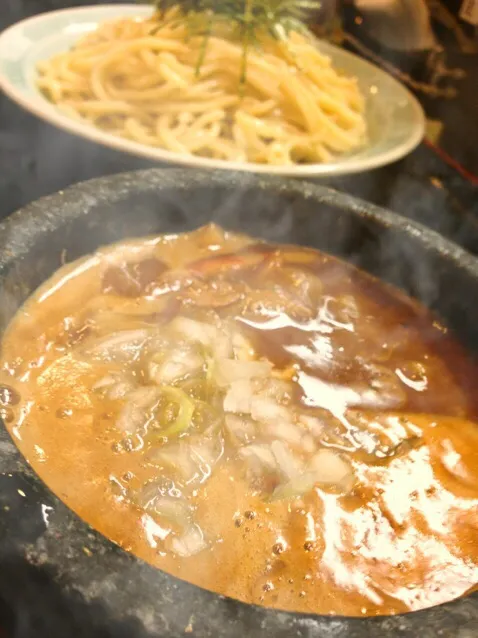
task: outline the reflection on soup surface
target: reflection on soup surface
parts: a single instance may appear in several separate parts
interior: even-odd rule
[[[19,311],[4,336],[1,361],[0,404],[4,420],[23,454],[55,493],[86,521],[124,548],[165,571],[222,594],[273,607],[307,612],[365,615],[405,612],[444,602],[469,592],[478,583],[478,432],[473,390],[475,370],[445,330],[429,313],[397,291],[334,258],[306,248],[271,245],[209,225],[189,234],[154,237],[115,245],[60,269]]]

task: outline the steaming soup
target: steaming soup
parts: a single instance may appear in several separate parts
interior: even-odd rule
[[[116,245],[60,269],[17,313],[3,340],[0,398],[4,420],[26,458],[54,492],[84,519],[122,547],[163,570],[211,590],[249,602],[296,611],[353,615],[393,614],[441,603],[471,591],[478,581],[478,431],[472,389],[474,371],[450,336],[424,309],[396,291],[334,258],[306,248],[271,245],[209,226],[188,234],[156,237]]]

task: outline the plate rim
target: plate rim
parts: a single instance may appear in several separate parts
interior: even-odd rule
[[[400,82],[392,75],[371,62],[333,44],[326,41],[327,46],[345,53],[349,56],[358,59],[362,65],[371,67],[380,74],[386,76],[402,91],[415,115],[415,125],[405,141],[379,154],[357,159],[351,157],[340,161],[310,164],[288,165],[272,165],[205,158],[193,155],[185,155],[157,147],[153,147],[130,140],[125,139],[64,115],[59,110],[46,108],[32,99],[10,79],[9,75],[0,70],[0,90],[15,103],[39,119],[63,131],[117,151],[165,164],[195,168],[225,170],[256,174],[303,178],[308,177],[333,177],[349,175],[364,172],[383,167],[405,157],[418,146],[425,136],[425,113],[417,98]],[[32,23],[47,23],[50,19],[63,14],[81,15],[104,10],[126,11],[131,12],[137,11],[140,15],[150,6],[145,4],[103,4],[63,8],[34,15],[12,24],[0,33],[0,47],[4,39],[10,37],[12,33]],[[25,51],[19,59],[25,56]]]

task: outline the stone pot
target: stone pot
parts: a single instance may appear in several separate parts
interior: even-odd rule
[[[309,245],[341,257],[399,287],[435,311],[472,353],[478,352],[478,328],[474,300],[478,295],[478,260],[434,232],[386,210],[323,187],[302,182],[262,178],[241,174],[168,169],[116,175],[86,182],[27,206],[0,224],[0,332],[29,294],[58,268],[65,256],[70,261],[103,245],[132,236],[187,231],[212,220],[224,227],[275,241]],[[19,638],[107,638],[140,638],[193,636],[197,638],[297,638],[476,638],[478,634],[478,592],[439,607],[394,617],[359,618],[329,617],[284,612],[248,605],[211,593],[169,575],[128,554],[94,530],[66,507],[32,471],[2,426],[0,430],[0,636],[2,624],[8,636]]]

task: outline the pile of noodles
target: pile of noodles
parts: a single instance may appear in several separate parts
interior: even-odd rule
[[[224,37],[212,36],[204,48],[202,37],[191,35],[186,26],[178,21],[173,10],[160,20],[157,16],[147,19],[123,19],[104,24],[76,44],[73,49],[40,63],[38,85],[48,98],[70,116],[85,121],[106,132],[147,145],[178,153],[234,161],[277,165],[326,162],[360,147],[365,141],[364,99],[359,90],[356,79],[343,76],[334,69],[329,58],[318,51],[312,40],[293,31],[282,41],[264,35],[248,52],[245,84],[240,83],[242,47],[225,33]]]

